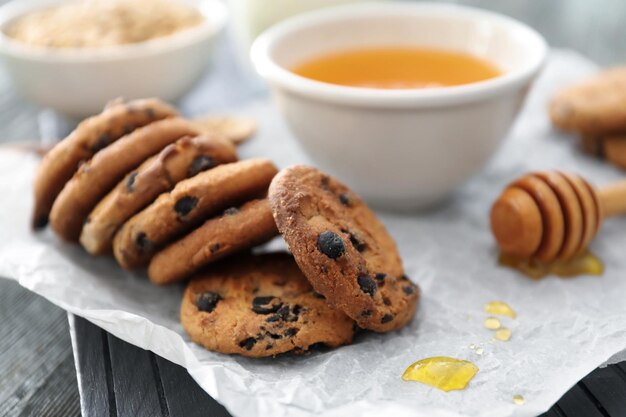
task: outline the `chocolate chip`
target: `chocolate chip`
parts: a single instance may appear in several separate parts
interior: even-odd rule
[[[370,317],[373,313],[373,311],[369,309],[361,311],[360,315],[363,317]]]
[[[194,158],[188,170],[188,176],[191,177],[201,172],[214,167],[216,165],[215,160],[211,156],[205,155],[199,155]]]
[[[327,256],[332,259],[336,259],[343,255],[345,251],[344,243],[341,237],[337,234],[331,231],[324,231],[318,236],[317,243],[318,247],[321,252]]]
[[[256,343],[256,339],[255,339],[251,337],[244,340],[239,343],[239,346],[244,349],[250,351]]]
[[[212,312],[215,308],[217,304],[222,298],[219,294],[212,292],[201,293],[197,298],[196,305],[199,311]]]
[[[347,193],[343,193],[339,195],[339,201],[340,201],[342,205],[349,207],[351,204],[351,200]]]
[[[101,150],[110,144],[111,138],[110,134],[105,132],[106,133],[101,134],[92,147],[92,151],[95,153]]]
[[[265,348],[265,350],[269,350],[274,346],[271,344],[267,344]]]
[[[144,232],[140,232],[136,235],[135,242],[136,245],[139,249],[144,250],[149,249],[152,245],[152,244],[145,233]]]
[[[326,191],[330,191],[329,184],[330,180],[329,177],[325,176],[324,175],[321,179],[321,187]]]
[[[302,306],[298,304],[296,304],[291,310],[291,314],[287,316],[286,321],[298,321],[298,317],[300,314],[301,309],[302,311]]]
[[[210,246],[210,253],[213,254],[214,254],[220,250],[221,245],[218,243],[217,243]]]
[[[240,211],[240,209],[236,207],[230,207],[223,212],[223,216],[230,216],[238,214]]]
[[[393,320],[393,316],[390,314],[386,314],[382,317],[381,322],[381,324],[384,324],[389,322]]]
[[[253,299],[252,304],[252,311],[258,314],[268,314],[277,312],[281,309],[282,305],[279,298],[272,296],[258,296]]]
[[[42,228],[46,226],[48,222],[48,216],[44,215],[40,216],[41,217],[36,218],[33,225],[35,229],[39,229]]]
[[[367,244],[364,243],[359,240],[354,234],[350,233],[349,234],[350,242],[357,251],[362,252],[366,249],[367,249]]]
[[[295,335],[300,330],[296,328],[290,328],[285,330],[284,335],[286,337],[291,337]]]
[[[150,108],[146,108],[144,111],[145,115],[150,119],[154,119],[156,117],[156,113],[154,109]]]
[[[270,322],[268,323],[280,321],[282,319],[280,315],[276,314],[275,314],[271,316],[269,316],[266,320],[266,322]]]
[[[382,299],[384,304],[387,306],[390,306],[391,305],[391,301],[387,297],[383,297]]]
[[[375,276],[375,278],[377,282],[379,287],[380,287],[384,286],[385,282],[386,274],[382,273],[377,273]]]
[[[403,291],[406,295],[410,295],[414,292],[414,288],[411,286],[405,286],[404,288],[403,286]]]
[[[314,298],[325,299],[325,296],[320,293],[319,293],[315,291],[313,291],[313,296],[316,297]]]
[[[269,332],[266,334],[268,334],[270,338],[275,340],[280,339],[284,336],[281,336],[281,335],[274,333]]]
[[[134,187],[136,176],[137,178],[138,172],[136,171],[134,171],[129,174],[126,185],[127,193],[128,191],[130,193],[134,191]]]
[[[186,196],[176,201],[174,208],[177,213],[180,217],[184,217],[190,213],[196,206],[198,202],[197,198],[190,196]]]
[[[375,294],[377,290],[377,285],[375,281],[370,277],[366,275],[365,275],[357,277],[357,281],[362,291],[368,294],[373,297]]]

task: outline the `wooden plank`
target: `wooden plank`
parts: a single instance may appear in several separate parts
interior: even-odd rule
[[[45,410],[49,408],[65,407],[61,415],[73,416],[78,405],[78,392],[71,361],[72,354],[66,313],[39,296],[26,290],[13,281],[0,279],[0,416],[19,416],[33,401],[32,410]],[[59,371],[68,377],[64,380],[64,390],[55,392],[55,396],[45,400],[45,392],[51,381]],[[55,415],[46,412],[34,415]]]
[[[591,395],[595,397],[609,416],[626,416],[626,379],[619,374],[614,365],[597,369],[585,378],[581,383],[585,387],[586,387]]]
[[[567,417],[561,409],[556,404],[552,406],[550,410],[540,416],[541,417]]]
[[[170,416],[162,391],[160,377],[156,368],[152,353],[129,344],[109,334],[108,338],[111,361],[112,376],[117,412],[119,416],[147,417]]]
[[[154,355],[159,371],[164,392],[167,402],[171,417],[230,417],[230,415],[223,406],[218,403],[211,397],[195,382],[184,368],[166,360],[158,356]]]
[[[592,399],[590,399],[579,385],[574,385],[557,403],[558,409],[562,411],[563,415],[567,417],[606,417],[598,409]]]
[[[76,375],[73,357],[70,351],[65,358],[34,393],[26,404],[19,415],[20,417],[47,416],[80,417],[80,405],[78,391],[76,387]]]
[[[103,330],[84,319],[77,316],[72,316],[74,321],[75,343],[75,360],[78,371],[78,381],[81,400],[81,409],[83,417],[117,417],[116,405],[112,381],[107,333]]]

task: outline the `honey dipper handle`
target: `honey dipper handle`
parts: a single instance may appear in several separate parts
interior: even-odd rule
[[[626,179],[603,187],[598,190],[598,195],[602,208],[604,216],[608,217],[626,214]]]

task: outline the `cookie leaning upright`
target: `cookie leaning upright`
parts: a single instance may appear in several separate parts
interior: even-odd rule
[[[97,205],[98,201],[114,188],[115,184],[133,169],[168,145],[185,136],[198,134],[191,123],[181,118],[167,118],[137,129],[96,153],[92,159],[83,164],[65,185],[53,204],[50,214],[50,222],[52,227],[59,236],[68,241],[77,241],[80,235],[83,224],[91,210]]]
[[[564,130],[592,136],[604,136],[626,131],[626,67],[619,67],[602,72],[594,77],[559,91],[553,98],[549,107],[550,116],[554,125]]]
[[[182,280],[201,267],[233,253],[267,242],[278,234],[271,210],[267,199],[258,199],[247,202],[240,207],[232,207],[224,211],[222,215],[209,220],[186,236],[171,244],[156,254],[150,262],[148,270],[149,279],[154,283],[161,285]]]
[[[79,167],[80,163],[88,160],[101,149],[137,128],[165,118],[177,116],[176,110],[157,99],[145,99],[128,102],[115,101],[108,105],[102,113],[85,120],[66,138],[60,142],[44,156],[38,168],[34,182],[34,200],[33,227],[40,228],[47,224],[49,213],[56,198],[66,183]]]
[[[117,186],[99,202],[89,215],[81,232],[80,241],[84,248],[91,254],[100,254],[110,252],[114,235],[124,222],[151,203],[158,195],[171,189],[180,181],[221,164],[237,161],[237,152],[231,141],[215,134],[205,134],[194,137],[184,137],[166,147],[158,154],[148,159],[119,182]]]
[[[344,185],[315,168],[304,166],[293,166],[281,171],[273,180],[270,186],[268,197],[278,227],[302,271],[317,291],[325,296],[330,304],[340,309],[357,322],[360,327],[380,332],[390,331],[403,326],[410,321],[415,311],[419,293],[419,288],[405,277],[401,261],[395,243],[382,224],[364,202]]]
[[[284,253],[275,253],[256,256],[246,256],[223,263],[190,281],[184,294],[181,307],[181,323],[193,341],[211,350],[229,354],[238,354],[250,357],[267,357],[291,351],[307,351],[311,345],[322,343],[330,347],[335,347],[350,343],[354,334],[354,323],[344,313],[328,306],[325,300],[316,293],[302,274],[292,257]]]
[[[130,269],[146,265],[154,253],[163,246],[199,225],[204,221],[227,208],[264,195],[271,180],[278,171],[272,162],[266,159],[250,159],[221,165],[178,183],[171,192],[162,194],[150,205],[127,221],[114,236],[113,247],[115,258],[122,267]]]

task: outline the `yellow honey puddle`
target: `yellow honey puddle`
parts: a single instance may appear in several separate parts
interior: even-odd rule
[[[522,405],[525,403],[525,399],[522,395],[518,394],[515,394],[512,399],[514,404],[518,405]]]
[[[504,253],[501,253],[498,260],[499,265],[513,268],[534,279],[539,279],[551,274],[563,277],[573,277],[581,275],[588,275],[599,276],[603,274],[604,270],[603,262],[591,252],[587,250],[567,261],[557,261],[552,263],[546,264],[531,260],[524,260],[516,258]]]
[[[483,324],[485,328],[489,329],[490,330],[496,330],[500,328],[501,324],[499,319],[494,317],[489,317],[485,319]]]
[[[505,327],[503,327],[495,331],[495,339],[501,341],[509,341],[511,337],[512,333],[510,329]]]
[[[506,316],[516,320],[517,315],[515,311],[506,303],[502,301],[492,301],[484,305],[484,309],[486,313],[493,315]]]
[[[407,368],[402,375],[402,379],[406,381],[415,381],[423,383],[447,392],[453,390],[463,390],[480,369],[471,362],[454,358],[441,356],[422,359],[414,363]]]

